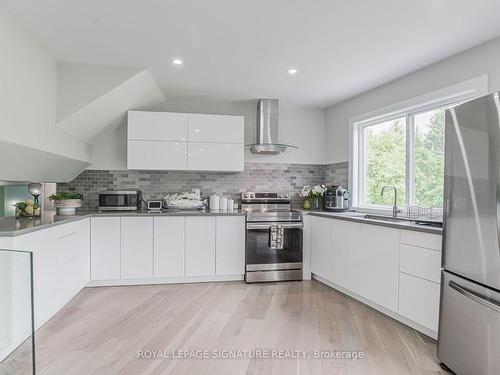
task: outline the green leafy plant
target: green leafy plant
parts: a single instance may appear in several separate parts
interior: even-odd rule
[[[57,201],[61,200],[78,199],[83,199],[83,195],[81,193],[75,192],[59,192],[55,194],[50,195],[48,199],[51,201],[57,200]]]

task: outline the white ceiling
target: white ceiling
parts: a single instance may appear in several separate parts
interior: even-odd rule
[[[219,99],[244,100],[265,97],[279,98],[289,104],[314,107],[325,107],[375,87],[500,35],[500,0],[228,0],[0,0],[21,23],[35,34],[61,61],[142,67],[148,68],[167,95],[206,96]],[[182,67],[172,66],[173,57],[182,57],[185,63]],[[299,73],[292,78],[287,73],[288,67],[296,67]]]

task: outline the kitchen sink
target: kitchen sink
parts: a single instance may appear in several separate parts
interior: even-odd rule
[[[391,222],[404,222],[409,221],[409,220],[402,218],[395,218],[390,216],[376,215],[371,214],[367,214],[363,216],[362,217],[362,218],[372,220],[382,221]]]
[[[402,218],[380,215],[371,214],[367,214],[359,217],[366,219],[387,222],[396,222],[394,223],[403,222],[408,222],[417,225],[421,225],[437,227],[442,228],[442,222],[436,221],[418,220],[406,218]]]

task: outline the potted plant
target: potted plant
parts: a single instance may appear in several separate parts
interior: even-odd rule
[[[82,203],[83,195],[77,192],[59,192],[48,197],[49,201],[54,201],[54,205],[58,210],[60,215],[75,215],[77,208],[81,207]]]
[[[304,209],[312,209],[316,210],[320,209],[320,198],[322,198],[324,193],[327,189],[324,185],[319,185],[311,186],[307,185],[303,187],[303,188],[300,194],[304,199],[305,197],[304,204]]]

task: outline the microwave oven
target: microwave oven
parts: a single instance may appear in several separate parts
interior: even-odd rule
[[[99,202],[98,209],[108,211],[136,211],[140,208],[142,197],[141,191],[124,190],[122,191],[106,191],[99,193]]]

